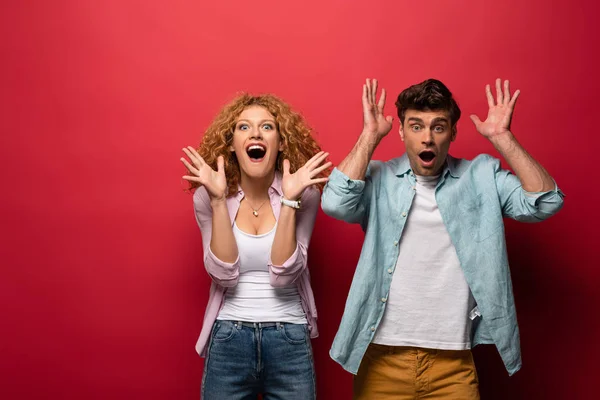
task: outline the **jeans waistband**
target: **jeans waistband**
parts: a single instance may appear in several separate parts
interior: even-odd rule
[[[277,322],[252,322],[236,321],[232,321],[236,327],[262,328],[275,327],[279,329],[282,324],[284,324],[285,323]]]

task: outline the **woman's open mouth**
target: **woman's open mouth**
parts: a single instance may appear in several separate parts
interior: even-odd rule
[[[266,148],[262,145],[258,144],[254,144],[247,147],[246,151],[249,157],[252,162],[261,162],[265,156],[266,154]]]

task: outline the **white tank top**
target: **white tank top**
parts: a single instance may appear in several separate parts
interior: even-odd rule
[[[251,322],[283,322],[299,324],[307,324],[306,318],[296,284],[287,287],[275,288],[270,285],[268,263],[277,225],[269,232],[259,235],[254,235],[241,231],[234,222],[233,233],[236,240],[240,259],[240,272],[238,284],[234,287],[228,288],[225,294],[224,304],[216,319]]]
[[[440,176],[432,177],[417,176],[416,191],[404,229],[400,243],[399,253],[383,318],[373,339],[373,343],[395,346],[407,346],[451,350],[462,350],[470,348],[471,321],[468,316],[475,304],[452,242],[441,217],[435,197],[435,189]]]

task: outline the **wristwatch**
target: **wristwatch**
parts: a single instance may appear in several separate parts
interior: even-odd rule
[[[286,199],[282,196],[280,201],[282,205],[283,205],[296,209],[300,209],[301,207],[301,202],[300,200],[296,201],[288,200]]]

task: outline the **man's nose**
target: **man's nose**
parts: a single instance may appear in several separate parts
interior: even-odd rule
[[[425,129],[423,133],[422,140],[423,144],[433,144],[433,135],[430,129]]]

